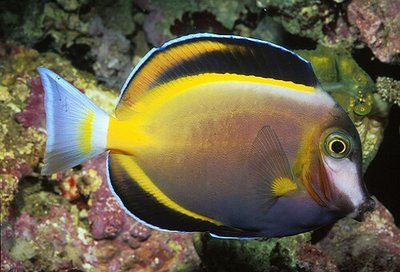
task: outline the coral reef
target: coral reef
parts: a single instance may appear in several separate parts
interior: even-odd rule
[[[40,188],[36,188],[36,191],[29,187],[21,191],[21,195],[28,205],[20,207],[21,213],[15,220],[12,220],[13,236],[10,241],[5,241],[10,244],[9,253],[12,258],[21,262],[27,271],[41,270],[52,271],[62,269],[69,269],[76,268],[82,270],[87,270],[93,266],[94,258],[93,259],[94,242],[89,233],[79,221],[79,210],[60,197],[48,192],[43,192]]]
[[[300,269],[307,271],[338,271],[331,258],[316,248],[309,244],[310,234],[303,234],[291,237],[257,240],[229,240],[213,238],[206,234],[199,234],[194,236],[194,243],[197,251],[208,271],[296,271]],[[318,263],[311,259],[318,255]]]
[[[366,72],[361,69],[347,50],[339,48],[333,49],[321,46],[318,46],[316,50],[298,50],[297,53],[311,62],[324,90],[328,91],[347,113],[355,124],[360,136],[363,148],[363,167],[364,173],[376,154],[383,137],[384,130],[386,125],[390,106],[387,102],[383,101],[381,97],[376,91],[376,87],[373,81]]]
[[[121,86],[132,68],[131,57],[131,48],[132,46],[129,40],[119,31],[117,31],[104,27],[102,19],[99,17],[94,18],[89,25],[89,34],[95,37],[90,54],[95,60],[95,61],[92,67],[97,78],[108,85],[117,87]]]
[[[386,77],[378,77],[376,82],[377,90],[378,93],[384,100],[397,105],[400,106],[400,81],[392,78]]]
[[[328,45],[344,46],[348,48],[366,45],[371,49],[374,54],[380,61],[388,63],[400,63],[400,3],[396,0],[362,0],[342,1],[325,1],[313,0],[291,1],[267,0],[261,0],[256,2],[258,7],[266,9],[268,14],[275,20],[281,24],[288,32],[316,40],[321,44]]]
[[[233,28],[237,20],[251,9],[255,9],[255,4],[253,0],[239,1],[209,0],[205,1],[182,1],[142,0],[135,0],[136,4],[149,13],[144,19],[143,28],[146,33],[149,42],[156,46],[160,45],[173,37],[170,28],[177,21],[181,20],[185,21],[185,14],[204,12],[200,15],[199,22],[188,28],[179,31],[175,31],[174,35],[181,35],[193,32],[193,28],[197,32],[219,32]],[[213,15],[209,16],[210,12]]]
[[[358,35],[360,40],[367,44],[374,54],[380,61],[390,63],[400,63],[400,2],[396,0],[352,0],[347,9],[347,17],[351,27],[350,31]]]
[[[115,88],[120,88],[132,67],[131,61],[133,44],[127,37],[133,34],[137,29],[136,25],[143,19],[139,16],[135,16],[135,11],[131,1],[113,1],[93,2],[86,0],[67,1],[54,0],[45,2],[29,1],[22,1],[18,3],[10,3],[6,5],[6,16],[2,16],[0,20],[6,28],[1,29],[8,43],[21,43],[33,46],[42,51],[50,49],[62,55],[70,57],[73,64],[78,68],[94,72],[98,79]],[[18,18],[21,14],[21,9],[25,18]],[[15,25],[19,22],[23,22],[23,25]]]
[[[30,60],[37,57],[37,53],[31,50],[22,51],[21,49],[5,46],[0,46],[0,71],[1,85],[0,112],[1,116],[0,127],[0,183],[2,191],[1,198],[1,207],[0,220],[2,221],[8,213],[9,204],[13,199],[18,187],[18,182],[23,176],[31,174],[33,168],[37,166],[40,157],[43,152],[44,136],[44,132],[34,128],[30,127],[25,128],[15,120],[15,115],[20,113],[24,105],[29,92],[27,81],[31,82],[32,73],[23,73]],[[21,59],[27,59],[26,63],[21,61]],[[21,112],[21,120],[24,115]],[[8,57],[11,53],[12,57]]]
[[[398,0],[312,0],[290,1],[266,0],[226,1],[222,0],[192,1],[132,0],[100,1],[78,0],[57,0],[39,1],[25,0],[0,3],[0,128],[0,177],[1,271],[200,271],[205,268],[214,271],[395,271],[400,267],[399,231],[389,213],[380,203],[362,224],[345,218],[333,226],[310,233],[277,239],[253,240],[219,240],[204,234],[169,233],[150,229],[126,215],[110,193],[106,183],[105,154],[92,159],[77,167],[47,177],[39,176],[46,137],[42,86],[36,70],[37,66],[44,66],[58,72],[109,113],[113,111],[118,94],[98,82],[118,90],[131,69],[150,48],[178,35],[204,31],[251,36],[281,44],[288,42],[297,48],[310,48],[318,42],[317,50],[299,50],[299,54],[311,61],[323,86],[346,111],[355,123],[362,139],[364,171],[375,156],[383,136],[389,108],[392,104],[400,106],[400,90],[399,77],[384,70],[371,77],[356,63],[351,54],[366,46],[380,62],[391,63],[385,69],[398,70],[400,50],[400,5]],[[362,67],[371,66],[369,58]]]
[[[398,271],[400,264],[400,230],[394,224],[393,218],[389,211],[379,202],[375,211],[367,215],[364,222],[360,224],[350,219],[344,219],[335,224],[326,236],[316,244],[317,248],[329,254],[334,260],[340,271]],[[351,259],[345,256],[353,256]]]
[[[328,1],[311,0],[291,1],[269,0],[259,0],[257,3],[257,7],[266,9],[267,14],[271,15],[273,19],[280,23],[288,32],[321,41],[324,39],[326,30],[331,24],[335,22],[338,16],[337,11]]]
[[[104,181],[98,190],[93,193],[91,197],[91,208],[89,212],[88,219],[91,228],[91,232],[94,238],[98,240],[105,239],[114,238],[120,234],[124,225],[126,220],[126,216],[123,210],[121,209],[116,201],[109,191],[108,186]]]

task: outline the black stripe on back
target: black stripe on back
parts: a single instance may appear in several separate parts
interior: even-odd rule
[[[251,75],[260,77],[277,79],[286,81],[290,81],[308,86],[316,86],[318,82],[316,77],[309,62],[307,62],[294,53],[266,43],[256,42],[252,40],[240,39],[218,38],[198,38],[198,39],[187,41],[194,44],[198,41],[203,40],[209,40],[222,43],[229,46],[229,50],[225,51],[220,51],[204,52],[204,54],[188,59],[176,66],[169,67],[162,76],[160,76],[155,84],[162,82],[164,83],[180,77],[205,73],[228,73],[246,75]],[[181,45],[178,43],[168,47],[164,50]]]

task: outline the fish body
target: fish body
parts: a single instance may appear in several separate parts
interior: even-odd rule
[[[228,237],[273,237],[290,235],[311,230],[335,221],[347,215],[356,216],[372,208],[373,203],[365,189],[361,174],[361,147],[357,131],[343,110],[321,88],[309,63],[287,50],[266,42],[241,37],[206,34],[197,34],[174,40],[157,49],[153,49],[133,71],[123,87],[114,116],[109,116],[57,75],[44,68],[39,68],[46,94],[45,99],[48,136],[43,174],[47,174],[73,166],[109,149],[108,162],[109,184],[118,201],[130,215],[156,228],[180,231],[207,231],[217,236]],[[66,104],[71,110],[63,111]]]

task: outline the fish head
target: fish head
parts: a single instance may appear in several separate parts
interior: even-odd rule
[[[313,184],[318,184],[313,188],[317,188],[316,193],[329,210],[341,217],[346,216],[361,220],[364,213],[373,210],[375,202],[369,195],[362,177],[362,155],[361,144],[358,132],[349,118],[343,113],[338,119],[336,116],[330,126],[326,127],[321,134],[319,141],[319,149],[316,168],[314,179]]]

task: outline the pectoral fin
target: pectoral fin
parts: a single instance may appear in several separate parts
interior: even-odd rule
[[[293,177],[287,157],[275,132],[270,126],[264,126],[258,133],[253,143],[249,156],[249,181],[254,186],[257,197],[264,202],[263,207],[269,208],[278,198],[296,190],[298,185],[293,181]]]

